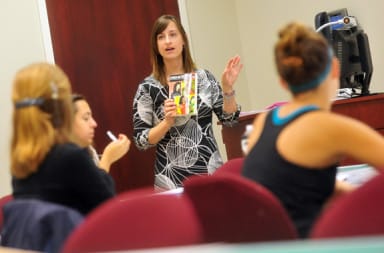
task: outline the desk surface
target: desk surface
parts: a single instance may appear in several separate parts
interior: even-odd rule
[[[380,236],[378,237],[361,237],[338,239],[308,240],[299,240],[278,242],[262,243],[229,244],[221,243],[206,244],[198,245],[175,247],[170,247],[142,250],[135,250],[134,252],[143,253],[149,252],[156,253],[175,253],[188,252],[211,253],[249,253],[253,252],[262,253],[337,253],[384,253],[384,236]],[[122,252],[132,252],[134,251],[119,251]]]
[[[337,179],[348,182],[349,183],[353,185],[359,186],[363,184],[378,174],[378,171],[374,168],[366,164],[359,164],[355,165],[343,166],[338,167],[337,178]]]
[[[4,247],[0,246],[0,253],[39,253],[36,251],[32,251],[20,249],[12,248],[8,247]]]
[[[332,106],[332,111],[341,114],[357,119],[365,123],[383,135],[384,135],[384,118],[381,113],[384,109],[384,94],[373,94],[366,96],[335,100]],[[222,128],[222,135],[226,150],[228,160],[234,158],[243,156],[240,141],[245,129],[246,124],[252,124],[254,119],[258,116],[260,112],[264,111],[266,109],[248,112],[242,112],[238,124],[232,127],[224,126]],[[343,165],[357,164],[362,162],[352,160],[347,157],[342,162]],[[275,104],[283,103],[281,101]],[[269,106],[273,108],[273,105]]]

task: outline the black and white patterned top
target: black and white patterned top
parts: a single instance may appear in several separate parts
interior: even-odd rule
[[[197,115],[181,117],[177,117],[175,124],[167,133],[160,142],[155,145],[151,145],[148,141],[148,134],[151,128],[160,123],[164,118],[164,102],[169,96],[168,87],[164,86],[152,76],[148,76],[139,86],[134,99],[133,109],[134,141],[136,145],[140,150],[144,150],[153,146],[157,146],[155,166],[155,187],[159,187],[165,189],[172,189],[178,187],[182,187],[183,180],[189,176],[199,174],[197,175],[212,174],[223,162],[212,129],[212,112],[214,112],[220,121],[225,125],[230,126],[237,122],[240,111],[240,105],[235,113],[228,114],[223,111],[223,99],[221,87],[213,74],[206,70],[200,69],[196,71],[198,80],[197,89]]]

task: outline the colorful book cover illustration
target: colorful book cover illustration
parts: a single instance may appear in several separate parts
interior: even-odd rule
[[[174,101],[176,105],[176,116],[193,115],[197,115],[197,77],[196,73],[187,73],[185,74],[175,75],[171,75],[170,78],[169,92],[170,96]]]

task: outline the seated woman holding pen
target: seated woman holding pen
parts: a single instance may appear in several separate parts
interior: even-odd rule
[[[351,118],[331,112],[331,101],[336,96],[336,92],[339,87],[340,69],[339,62],[324,37],[305,25],[293,22],[287,25],[279,33],[279,39],[275,46],[275,60],[282,87],[288,91],[292,97],[291,101],[272,110],[259,115],[253,123],[253,131],[249,137],[248,152],[244,162],[243,175],[263,185],[274,193],[282,202],[296,226],[301,237],[306,237],[313,223],[331,196],[353,190],[351,186],[335,180],[338,163],[345,155],[377,168],[384,166],[384,139],[380,134],[363,123]]]
[[[119,159],[128,152],[131,142],[125,134],[119,134],[117,139],[111,132],[109,136],[114,139],[105,147],[100,159],[95,149],[92,145],[96,127],[98,126],[92,115],[91,109],[87,101],[83,95],[77,94],[72,94],[72,100],[74,107],[74,114],[75,112],[73,127],[73,133],[75,142],[80,146],[84,148],[87,148],[90,154],[97,165],[109,171],[111,164]]]

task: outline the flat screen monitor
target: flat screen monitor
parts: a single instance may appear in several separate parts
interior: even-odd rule
[[[353,25],[337,24],[333,24],[320,31],[325,37],[333,48],[336,56],[339,59],[341,68],[340,85],[340,89],[348,88],[352,90],[352,95],[366,95],[370,93],[369,90],[370,82],[373,70],[368,38],[358,23],[355,17],[350,17],[357,22]],[[315,17],[315,27],[318,28],[327,23],[334,22],[349,16],[346,7],[335,11],[318,13]]]

